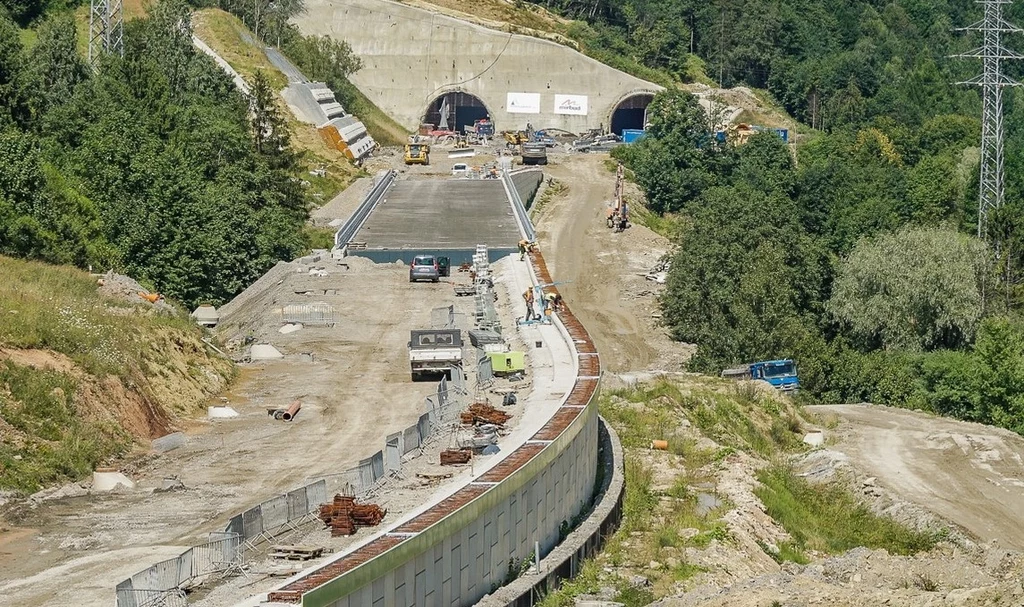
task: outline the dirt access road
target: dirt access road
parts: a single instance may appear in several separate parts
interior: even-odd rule
[[[656,297],[663,287],[640,276],[647,273],[670,248],[668,240],[643,226],[634,225],[622,233],[616,233],[606,227],[605,211],[613,196],[615,176],[606,165],[608,154],[549,154],[550,164],[544,168],[545,176],[555,178],[568,186],[568,190],[552,199],[534,212],[533,220],[538,232],[538,243],[548,263],[559,289],[595,340],[606,369],[613,372],[656,370],[680,371],[682,363],[689,358],[692,347],[671,340],[663,328],[657,326],[658,308]]]
[[[1002,548],[1024,550],[1024,526],[1020,523],[1024,508],[1024,438],[1006,430],[899,409],[872,405],[807,406],[809,410],[825,418],[834,415],[843,420],[836,430],[837,444],[829,447],[849,456],[858,469],[877,478],[878,484],[960,526],[985,543],[996,540]]]

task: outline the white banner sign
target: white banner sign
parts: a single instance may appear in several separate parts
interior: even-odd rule
[[[510,113],[540,114],[540,94],[534,93],[515,93],[509,92],[507,95],[506,110]]]
[[[554,114],[560,114],[577,115],[586,116],[588,112],[588,97],[584,95],[560,95],[556,94],[554,97]]]

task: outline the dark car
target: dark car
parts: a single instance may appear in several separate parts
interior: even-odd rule
[[[418,280],[430,280],[433,282],[439,282],[440,272],[437,258],[431,255],[420,255],[415,257],[410,265],[409,279],[411,283]]]

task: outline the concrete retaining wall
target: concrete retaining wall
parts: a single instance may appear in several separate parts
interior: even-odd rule
[[[533,198],[536,194],[544,178],[543,171],[539,170],[527,170],[511,174],[513,184],[519,195],[525,208],[530,208]]]
[[[529,121],[537,128],[559,128],[578,133],[602,125],[607,129],[616,104],[633,94],[657,92],[663,88],[602,64],[558,43],[489,29],[432,12],[384,0],[306,0],[306,13],[292,20],[304,34],[327,35],[348,42],[365,66],[351,78],[354,84],[379,107],[411,131],[417,128],[429,104],[445,93],[459,91],[478,96],[499,130],[523,128]],[[587,96],[587,115],[555,114],[555,95]],[[509,113],[507,93],[540,95],[536,113]]]
[[[557,589],[562,580],[573,577],[581,570],[583,561],[593,556],[601,547],[606,539],[617,529],[622,517],[622,509],[625,492],[624,459],[621,445],[613,429],[601,419],[599,427],[601,469],[604,475],[600,489],[592,510],[578,528],[571,532],[566,539],[542,560],[538,571],[524,575],[478,602],[476,607],[531,607],[540,601],[547,593]]]
[[[352,572],[303,596],[303,607],[349,607],[405,605],[472,605],[508,580],[510,568],[518,572],[520,564],[533,556],[534,542],[539,542],[543,554],[549,551],[560,541],[559,529],[581,511],[593,495],[597,467],[598,417],[594,402],[556,442],[563,443],[543,451],[535,459],[490,491],[429,529]]]

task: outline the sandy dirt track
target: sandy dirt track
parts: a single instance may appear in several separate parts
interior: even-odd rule
[[[878,482],[901,496],[960,526],[983,542],[997,541],[1003,548],[1024,550],[1024,438],[1005,430],[900,409],[869,405],[808,406],[809,411],[827,417],[833,414],[843,420],[836,430],[838,443],[830,448],[847,454],[864,473],[877,477]]]
[[[670,248],[669,241],[641,225],[634,225],[622,233],[614,233],[605,225],[605,210],[613,196],[615,176],[605,165],[607,154],[560,154],[550,157],[552,163],[545,168],[545,177],[552,177],[570,186],[565,194],[556,196],[536,212],[533,218],[538,234],[538,242],[552,271],[553,278],[568,301],[574,302],[574,311],[593,337],[606,369],[613,372],[639,371],[653,369],[679,372],[691,349],[687,346],[670,340],[664,330],[656,325],[654,318],[658,308],[655,298],[662,287],[644,279],[640,274],[647,273]]]

